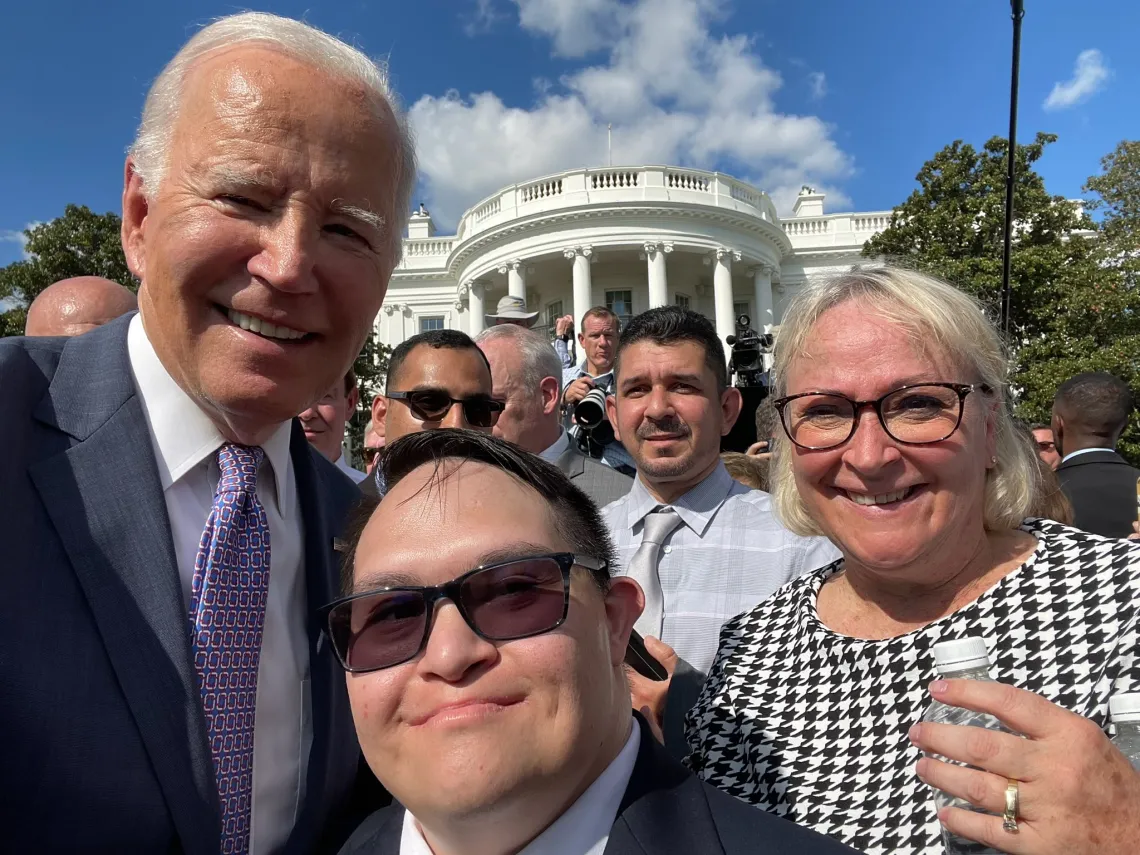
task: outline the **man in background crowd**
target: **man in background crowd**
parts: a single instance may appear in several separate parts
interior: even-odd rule
[[[411,433],[444,427],[463,428],[490,433],[505,405],[493,399],[491,370],[487,358],[471,338],[461,331],[444,329],[420,333],[397,345],[390,356],[384,394],[373,400],[372,419],[376,425],[382,425],[386,446]],[[382,496],[386,490],[381,466],[375,466],[371,477],[360,483],[362,491],[372,496]]]
[[[682,717],[693,704],[716,653],[721,626],[732,617],[757,605],[783,584],[840,556],[827,539],[798,537],[785,529],[773,516],[768,495],[733,481],[719,457],[720,439],[730,431],[742,408],[740,391],[728,385],[725,351],[712,323],[702,315],[677,307],[662,307],[635,316],[623,332],[614,363],[617,390],[607,403],[616,433],[637,464],[637,476],[629,494],[603,511],[619,552],[621,570],[636,579],[645,591],[646,607],[636,627],[644,637],[663,640],[679,656],[663,715],[666,744],[678,757],[686,752]],[[653,655],[668,653],[647,642]]]
[[[392,492],[372,513],[351,553],[350,599],[334,604],[330,613],[331,641],[346,666],[357,731],[367,760],[398,803],[367,818],[340,855],[430,855],[434,853],[558,853],[626,855],[838,855],[851,851],[834,841],[750,806],[704,784],[668,755],[632,711],[623,663],[631,627],[641,608],[641,592],[632,580],[610,576],[615,551],[594,504],[553,466],[502,440],[466,431],[435,430],[394,441],[383,461]],[[399,593],[383,589],[398,579]],[[383,612],[387,621],[363,619]]]
[[[384,72],[360,51],[303,23],[259,12],[218,19],[191,38],[151,86],[124,170],[122,241],[127,264],[140,283],[138,312],[71,339],[0,339],[0,371],[5,391],[0,480],[7,494],[0,532],[5,551],[0,582],[0,803],[7,851],[290,855],[335,849],[361,761],[342,673],[311,612],[339,589],[340,558],[333,547],[360,492],[305,440],[296,415],[346,375],[371,330],[399,256],[415,174],[415,149]]]
[[[1056,470],[1061,462],[1061,457],[1058,451],[1051,425],[1033,424],[1030,430],[1039,456],[1051,469]]]
[[[1114,450],[1133,410],[1133,399],[1127,384],[1113,375],[1102,372],[1089,372],[1076,375],[1061,385],[1056,394],[1053,407],[1052,430],[1062,460],[1056,471],[1063,490],[1072,503],[1075,527],[1108,537],[1124,538],[1133,533],[1132,525],[1137,519],[1139,470],[1133,467]]]
[[[544,339],[536,333],[517,326],[499,325],[484,330],[475,338],[491,366],[494,399],[504,403],[505,408],[494,428],[493,433],[556,465],[600,507],[628,493],[632,482],[631,478],[584,455],[571,445],[561,419],[561,367],[558,358]]]
[[[345,426],[355,409],[359,399],[359,394],[355,373],[350,369],[343,379],[334,384],[319,401],[301,413],[299,417],[308,441],[356,483],[363,481],[368,475],[350,466],[344,458],[343,449]]]
[[[527,311],[525,301],[520,297],[508,295],[499,300],[495,313],[485,315],[485,320],[488,328],[501,325],[513,325],[528,329],[533,328],[540,313]],[[572,315],[566,315],[555,320],[555,338],[552,346],[558,356],[563,370],[574,364],[571,349],[573,345],[572,333],[574,320]]]
[[[593,457],[612,467],[631,475],[635,467],[632,459],[615,436],[612,426],[607,419],[591,432],[577,423],[573,415],[574,409],[592,389],[598,389],[607,395],[612,394],[614,385],[613,367],[619,334],[619,320],[616,314],[603,306],[590,308],[584,315],[578,339],[584,355],[582,364],[564,369],[563,375],[563,409],[571,440]]]
[[[49,286],[34,299],[28,309],[24,335],[31,337],[61,336],[65,337],[78,336],[138,308],[136,295],[118,282],[95,276],[83,276],[62,280]]]
[[[383,423],[377,423],[374,419],[370,418],[363,440],[363,456],[367,474],[371,474],[376,464],[379,453],[385,444],[385,438],[383,432]]]

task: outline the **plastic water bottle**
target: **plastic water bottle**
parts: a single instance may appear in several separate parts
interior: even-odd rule
[[[1140,693],[1125,693],[1110,697],[1109,706],[1111,719],[1117,733],[1113,738],[1113,743],[1130,761],[1135,769],[1140,770]]]
[[[972,637],[937,643],[932,650],[941,679],[967,679],[992,681],[989,671],[990,664],[986,645],[981,638]],[[1000,721],[992,716],[948,705],[934,701],[922,719],[928,722],[968,726],[1010,732]],[[946,855],[989,855],[998,851],[979,843],[952,834],[942,826],[942,839]],[[934,802],[936,811],[948,806],[983,812],[968,802],[934,789]]]

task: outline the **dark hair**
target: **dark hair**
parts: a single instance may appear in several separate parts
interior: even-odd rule
[[[1028,424],[1028,429],[1030,433],[1034,432],[1038,430],[1052,430],[1052,426],[1050,424],[1046,424],[1038,422]]]
[[[613,371],[617,377],[622,352],[630,346],[646,339],[658,345],[670,345],[686,341],[697,342],[704,349],[706,366],[712,371],[717,382],[718,392],[724,392],[728,383],[727,368],[724,347],[713,325],[705,316],[678,306],[667,306],[651,309],[633,317],[623,331],[617,345]]]
[[[409,434],[386,446],[379,465],[389,490],[412,472],[425,465],[433,465],[434,473],[428,489],[451,476],[455,470],[444,469],[443,462],[454,459],[482,463],[507,473],[535,491],[545,500],[557,531],[575,553],[589,555],[607,562],[602,569],[590,573],[598,587],[604,591],[617,562],[617,554],[607,527],[595,503],[568,479],[559,468],[521,449],[513,444],[484,433],[463,429],[443,428]],[[350,552],[345,564],[343,583],[346,592],[351,590],[356,548],[365,525],[380,502],[374,498],[363,501],[349,535]]]
[[[620,331],[620,320],[617,314],[605,306],[596,306],[591,308],[583,314],[581,322],[582,328],[581,332],[584,332],[585,322],[591,318],[598,318],[610,322],[616,329]]]
[[[346,397],[351,393],[353,389],[357,387],[357,379],[354,370],[350,367],[344,378],[344,393]]]
[[[1087,372],[1076,375],[1059,386],[1053,404],[1076,433],[1103,438],[1113,444],[1122,432],[1133,409],[1133,399],[1128,386],[1124,381],[1106,372]]]
[[[458,330],[443,329],[423,332],[413,336],[398,345],[390,354],[388,369],[385,381],[385,393],[392,389],[392,381],[397,375],[408,355],[417,347],[422,345],[437,349],[448,349],[457,350],[470,349],[477,353],[486,367],[489,376],[491,372],[488,360],[476,343],[466,334]]]

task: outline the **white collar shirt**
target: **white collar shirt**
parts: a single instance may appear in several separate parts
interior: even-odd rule
[[[293,828],[300,800],[313,727],[307,716],[309,684],[308,640],[305,620],[306,598],[302,568],[303,542],[302,522],[290,454],[291,422],[284,422],[262,446],[266,456],[258,472],[258,496],[264,508],[270,531],[271,556],[270,579],[255,702],[254,764],[250,853],[260,855],[281,849]],[[145,415],[162,486],[187,616],[189,612],[195,560],[220,475],[214,452],[226,442],[214,424],[165,370],[144,330],[140,314],[135,316],[128,327],[128,353],[135,386]]]
[[[558,461],[569,448],[569,436],[565,430],[560,430],[559,438],[553,444],[538,455],[541,459],[556,465]]]
[[[1062,460],[1062,463],[1084,454],[1095,452],[1104,452],[1115,453],[1115,449],[1099,447],[1087,448],[1078,450],[1065,455]]]
[[[561,816],[518,852],[518,855],[603,855],[619,806],[627,788],[637,759],[641,735],[639,724],[634,719],[630,734],[623,748],[606,769]],[[400,845],[400,855],[434,855],[424,839],[417,822],[410,812],[405,812]]]
[[[336,466],[356,483],[360,483],[368,477],[367,473],[356,469],[349,465],[342,454],[335,462]]]
[[[826,538],[797,536],[782,526],[771,511],[769,494],[735,482],[721,463],[711,474],[670,505],[681,518],[681,523],[664,541],[657,567],[664,600],[662,640],[675,649],[679,656],[700,673],[706,675],[716,654],[721,627],[729,619],[756,606],[782,586],[805,573],[839,559],[840,553]],[[638,475],[627,495],[608,505],[601,511],[614,539],[620,566],[618,572],[624,574],[641,542],[644,518],[661,505],[649,492]]]

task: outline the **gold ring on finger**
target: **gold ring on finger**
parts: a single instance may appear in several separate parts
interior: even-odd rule
[[[1020,833],[1017,820],[1019,811],[1019,782],[1014,779],[1008,779],[1005,795],[1005,810],[1003,814],[1003,829],[1007,832],[1013,834]]]

